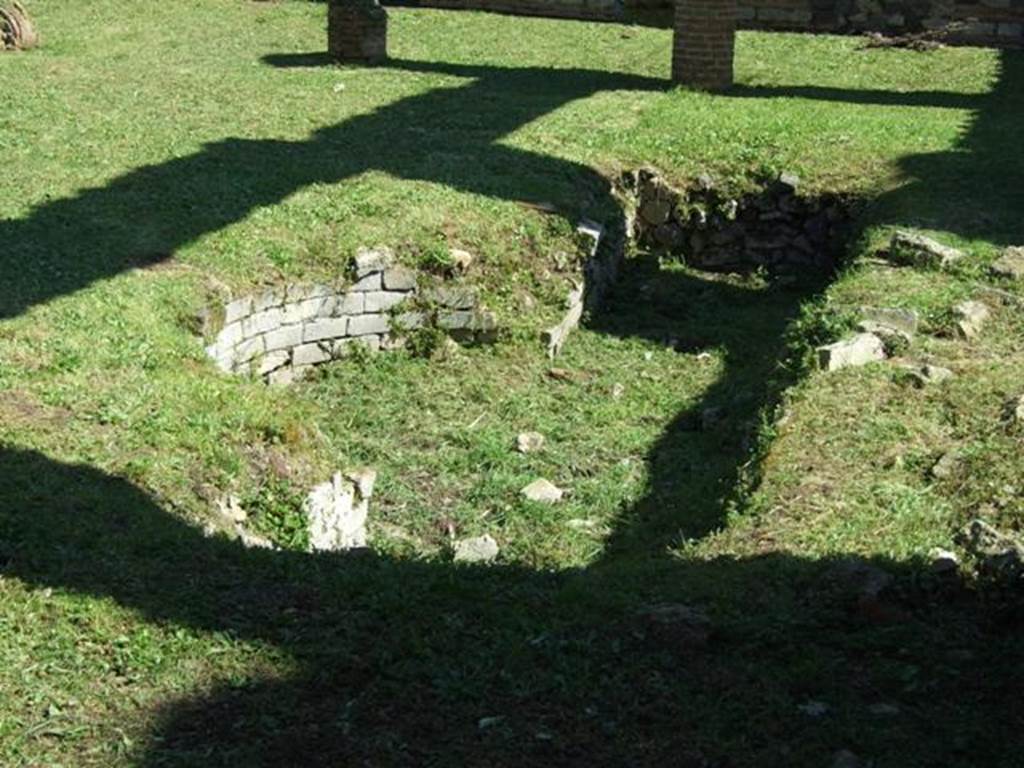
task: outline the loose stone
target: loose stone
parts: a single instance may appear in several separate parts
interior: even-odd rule
[[[495,539],[488,534],[480,536],[457,541],[454,546],[454,562],[473,563],[486,563],[495,560],[499,554],[499,547]]]
[[[883,341],[877,336],[871,333],[860,333],[853,338],[817,348],[818,358],[820,367],[827,371],[832,371],[847,367],[860,366],[876,361],[884,360],[886,356]]]
[[[963,462],[963,458],[958,450],[954,450],[943,454],[932,468],[930,473],[933,478],[941,480],[949,478],[956,474]]]
[[[525,432],[517,435],[516,445],[517,451],[524,454],[529,453],[536,452],[542,449],[545,443],[545,438],[543,434],[536,432]]]
[[[908,371],[914,382],[917,386],[922,388],[931,384],[938,384],[949,380],[955,378],[955,373],[950,369],[939,366],[928,364],[906,364],[902,366]]]
[[[554,504],[560,501],[564,495],[564,491],[556,486],[546,479],[539,478],[522,489],[521,494],[527,499],[534,502],[548,504]]]
[[[965,340],[972,340],[977,338],[990,315],[990,311],[984,303],[972,300],[959,303],[953,309],[955,321],[954,329],[957,336]]]
[[[453,267],[456,272],[460,274],[466,274],[475,260],[474,255],[465,250],[459,249],[451,249],[450,254]]]
[[[303,503],[309,523],[310,551],[337,551],[365,547],[369,499],[372,495],[377,474],[373,470],[366,469],[344,475],[337,472],[331,480],[314,488]]]
[[[892,236],[889,249],[889,257],[897,262],[919,267],[942,269],[948,269],[964,257],[963,252],[951,247],[943,245],[935,240],[915,233],[897,232]]]
[[[920,320],[919,315],[916,310],[909,309],[885,307],[862,307],[860,313],[862,320],[868,322],[897,331],[910,337],[917,333]]]
[[[994,276],[1010,280],[1019,281],[1024,280],[1024,246],[1008,247],[991,267],[991,271]]]

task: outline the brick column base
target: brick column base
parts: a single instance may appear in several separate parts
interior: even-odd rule
[[[328,9],[328,52],[331,57],[342,63],[375,63],[384,61],[387,56],[387,12],[374,0],[331,0]]]
[[[676,0],[672,68],[672,78],[674,82],[690,87],[705,90],[718,90],[730,87],[733,82],[733,66],[737,13],[737,0]]]

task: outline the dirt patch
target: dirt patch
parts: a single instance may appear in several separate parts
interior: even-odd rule
[[[28,425],[37,428],[62,428],[74,417],[71,411],[63,408],[50,406],[40,403],[32,396],[25,392],[18,390],[0,391],[0,422],[10,426],[20,427]]]

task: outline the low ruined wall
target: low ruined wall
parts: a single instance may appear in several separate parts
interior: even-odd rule
[[[983,0],[979,2],[958,2],[954,0],[739,0],[740,27],[758,29],[845,33],[877,31],[891,34],[941,29],[953,24],[957,27],[951,34],[950,41],[1016,47],[1024,45],[1024,0]],[[417,0],[420,6],[592,20],[638,21],[671,26],[673,0]]]
[[[610,21],[622,20],[626,14],[622,0],[418,0],[415,4],[419,6],[460,10],[476,10],[509,14]]]
[[[492,341],[498,324],[493,314],[480,308],[475,291],[461,285],[419,288],[417,273],[405,267],[394,265],[387,249],[361,251],[356,257],[354,274],[340,286],[319,285],[282,287],[234,299],[221,306],[207,309],[200,315],[204,335],[209,342],[206,352],[224,372],[262,376],[270,383],[288,383],[312,366],[346,356],[354,344],[376,351],[398,345],[404,333],[431,325],[462,341]]]

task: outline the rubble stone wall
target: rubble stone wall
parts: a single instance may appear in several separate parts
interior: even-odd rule
[[[1011,47],[1024,46],[1024,0],[983,0],[972,2],[953,0],[739,0],[738,19],[740,28],[835,33],[856,33],[874,31],[892,34],[942,29],[952,25],[950,41]],[[672,25],[673,0],[419,0],[420,6],[592,20],[655,23],[668,27]]]

